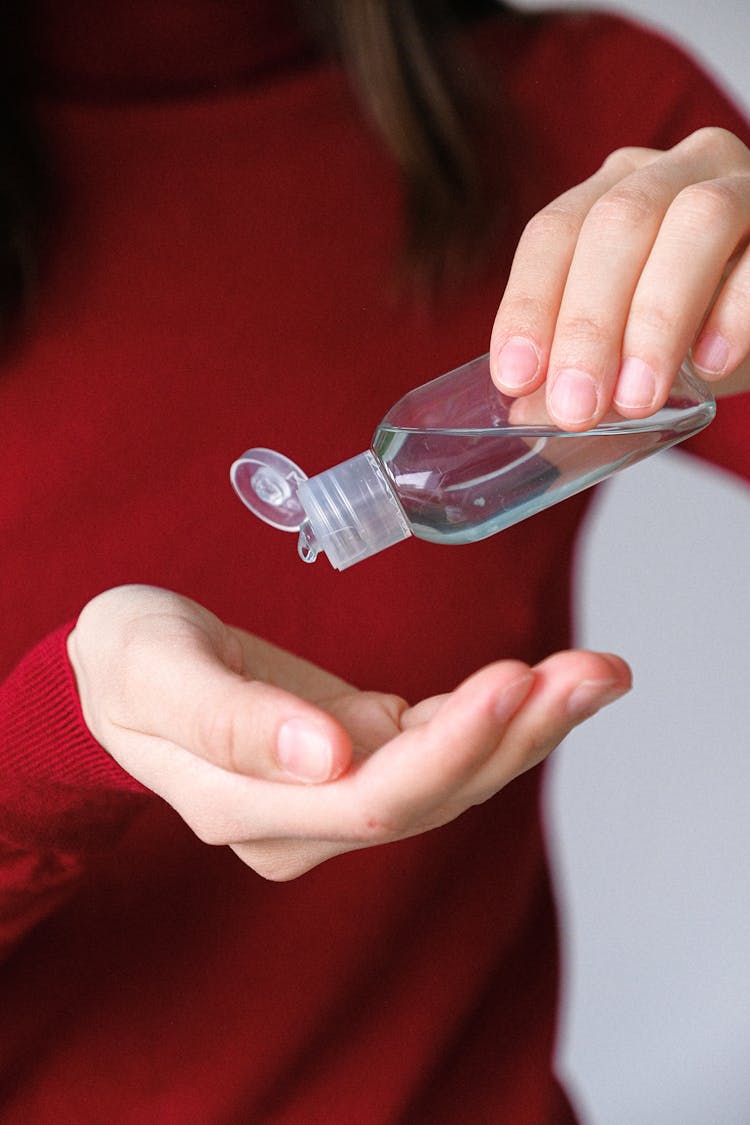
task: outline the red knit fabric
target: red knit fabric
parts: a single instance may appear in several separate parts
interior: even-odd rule
[[[250,519],[228,487],[228,464],[251,443],[282,449],[312,474],[365,449],[377,421],[403,391],[483,351],[521,223],[545,201],[593,171],[610,150],[626,143],[666,147],[702,124],[721,124],[748,138],[748,129],[715,87],[674,48],[620,20],[594,16],[497,17],[472,34],[500,129],[493,157],[513,198],[493,271],[431,306],[406,297],[392,283],[401,216],[399,178],[355,107],[342,74],[278,19],[279,4],[245,5],[248,54],[238,50],[238,4],[193,4],[183,24],[176,5],[133,4],[134,22],[104,29],[110,9],[77,0],[76,36],[39,43],[39,113],[63,187],[54,251],[45,271],[32,332],[0,374],[3,473],[0,498],[2,659],[0,705],[0,1112],[3,1123],[371,1125],[394,1121],[550,1125],[573,1120],[552,1075],[557,984],[556,934],[538,810],[539,770],[445,829],[386,848],[344,856],[287,885],[266,884],[229,852],[200,844],[172,811],[130,779],[86,733],[65,654],[66,625],[92,595],[121,582],[147,582],[182,591],[221,615],[360,684],[413,698],[448,689],[481,664],[505,655],[534,660],[570,642],[567,577],[585,496],[477,545],[446,549],[411,540],[343,574],[299,563],[293,540]],[[717,421],[694,444],[695,451],[750,475],[750,400],[722,403]]]

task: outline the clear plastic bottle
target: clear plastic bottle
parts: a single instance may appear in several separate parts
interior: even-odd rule
[[[376,429],[370,449],[308,480],[304,473],[285,456],[263,448],[249,450],[232,465],[231,480],[240,498],[255,514],[276,528],[299,532],[299,553],[309,563],[322,551],[338,571],[412,535],[437,544],[462,544],[484,539],[703,429],[714,417],[715,405],[711,392],[685,361],[664,407],[649,418],[628,421],[612,411],[595,429],[573,434],[553,426],[546,412],[543,388],[529,397],[514,399],[500,393],[491,380],[486,354],[409,392],[390,409]]]

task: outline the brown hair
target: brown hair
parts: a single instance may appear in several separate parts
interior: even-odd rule
[[[472,255],[490,217],[472,131],[481,108],[481,91],[467,80],[467,69],[454,51],[455,31],[462,25],[499,10],[505,6],[488,0],[341,0],[328,0],[314,7],[327,16],[328,32],[348,72],[365,115],[370,119],[403,174],[405,192],[404,257],[408,268],[433,275],[444,272]]]

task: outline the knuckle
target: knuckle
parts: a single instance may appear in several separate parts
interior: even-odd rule
[[[730,284],[725,290],[723,294],[724,315],[730,317],[739,325],[746,326],[750,321],[750,285],[746,287]]]
[[[653,193],[642,189],[633,184],[622,184],[615,186],[598,199],[592,206],[585,224],[589,228],[593,228],[593,233],[605,232],[614,227],[618,238],[633,230],[637,230],[654,217],[656,210]]]
[[[732,283],[732,279],[722,288],[716,303],[714,314],[720,326],[719,330],[728,338],[739,341],[745,338],[750,342],[747,326],[750,322],[750,285],[746,286]]]
[[[558,242],[562,240],[566,242],[573,242],[577,239],[580,228],[580,219],[578,214],[569,206],[558,200],[545,207],[534,215],[527,223],[522,234],[521,243],[526,246],[545,245],[552,241]]]
[[[643,150],[633,146],[623,146],[612,151],[603,162],[601,168],[608,173],[618,174],[622,177],[638,169],[643,163]]]
[[[702,233],[709,229],[713,232],[728,223],[735,208],[736,201],[734,189],[728,182],[720,180],[710,180],[686,186],[676,197],[670,208],[670,217],[691,230]]]
[[[386,694],[374,691],[363,690],[356,693],[356,698],[348,691],[336,698],[328,701],[338,720],[346,722],[349,717],[365,716],[372,723],[381,723],[385,718],[394,728],[399,726],[402,713],[408,706],[407,702],[401,697],[395,694]]]
[[[199,708],[195,714],[193,731],[191,740],[193,749],[216,765],[231,772],[236,772],[240,739],[236,709],[229,705],[207,708]]]
[[[653,300],[646,303],[634,303],[631,310],[631,323],[638,331],[642,335],[657,341],[669,340],[674,336],[679,324],[679,311]]]
[[[705,126],[695,131],[686,138],[682,145],[689,151],[707,152],[714,156],[719,157],[722,161],[731,162],[739,161],[746,164],[750,163],[750,153],[741,140],[730,131],[720,126]]]
[[[227,685],[221,696],[205,707],[199,706],[194,707],[193,724],[190,734],[192,749],[221,768],[234,773],[247,773],[249,767],[262,768],[265,741],[262,726],[255,717],[257,701],[262,697],[263,685],[237,677],[235,682]]]
[[[408,708],[408,703],[404,698],[394,693],[379,693],[365,693],[368,697],[371,695],[381,709],[396,727],[400,725],[402,713]]]
[[[503,324],[513,325],[515,331],[534,335],[538,326],[543,325],[547,322],[551,310],[550,305],[537,296],[508,292],[505,297],[502,305]]]
[[[607,343],[609,331],[608,324],[593,312],[581,311],[572,314],[568,314],[561,318],[556,333],[556,346],[563,354],[582,348],[588,352],[592,350],[597,350]]]

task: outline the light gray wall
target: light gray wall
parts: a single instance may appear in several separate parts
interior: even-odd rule
[[[579,584],[582,645],[623,653],[635,669],[635,692],[572,736],[555,758],[547,794],[549,834],[562,910],[567,980],[559,1064],[590,1125],[748,1125],[750,1121],[750,575],[750,490],[674,451],[627,472],[606,486],[588,533]],[[598,6],[627,12],[665,28],[703,60],[737,101],[750,110],[750,4],[745,0],[680,0],[604,2]],[[523,6],[540,8],[548,5],[529,0]]]

